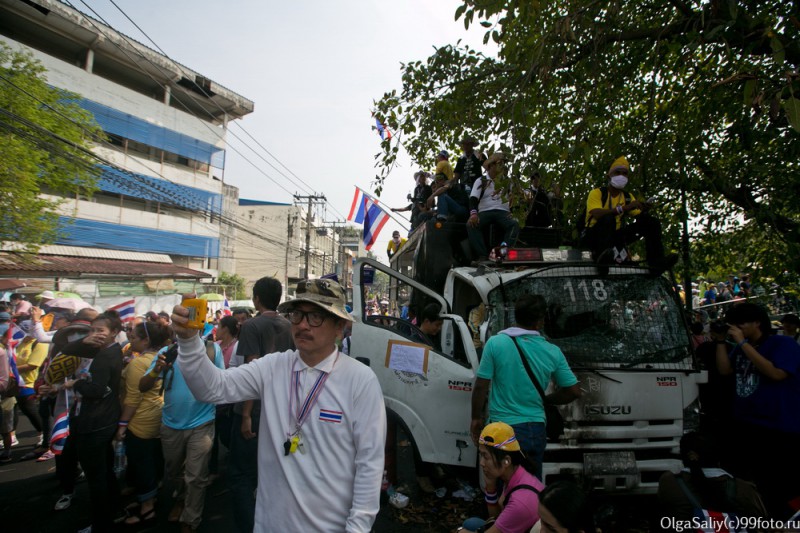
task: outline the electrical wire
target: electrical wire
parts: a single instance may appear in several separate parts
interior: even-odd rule
[[[253,148],[232,131],[228,130],[231,135],[238,140],[266,163],[290,182],[302,189],[298,184],[274,165],[263,157]],[[172,59],[123,11],[115,3],[115,7],[144,35],[145,35],[162,54],[178,68],[182,66]],[[121,37],[129,42],[140,57],[159,70],[162,74],[166,74],[160,66],[156,64],[138,50],[128,37],[121,33],[117,32]],[[281,162],[262,145],[256,141],[258,145],[277,161],[302,183],[310,188],[310,186],[298,177]],[[187,112],[191,114],[210,128],[207,123],[199,117],[173,93],[175,100],[183,106]],[[233,150],[247,161],[255,168],[274,182],[276,181],[260,169],[248,159],[239,151],[235,147],[231,146]],[[84,1],[80,0],[84,5],[108,27],[111,29],[110,24],[100,15]],[[135,66],[136,63],[125,51],[110,39],[109,39]],[[166,86],[157,80],[149,73],[142,70],[151,80],[160,86],[166,88]],[[200,91],[204,93],[204,89],[198,85],[196,81],[189,78],[185,78],[189,81]],[[226,111],[216,102],[212,98],[208,100],[222,112]],[[211,112],[203,108],[212,120],[217,119]],[[97,30],[104,35],[103,30],[89,20]],[[221,140],[226,141],[216,130],[212,130]],[[335,207],[326,201],[327,205],[330,205],[331,209],[338,212]],[[244,130],[240,124],[233,122],[239,127]],[[256,140],[253,136],[246,132],[248,136]],[[285,191],[287,190],[279,184]]]
[[[154,39],[139,26],[114,0],[109,0],[112,5],[165,57],[175,65],[180,68],[180,64],[174,60],[156,43]],[[298,176],[281,161],[265,147],[238,122],[233,123],[240,129],[265,152],[301,183],[307,187],[309,192],[314,189],[308,183]],[[335,212],[343,219],[346,217],[331,204],[328,204],[334,212]],[[291,179],[270,163],[264,160],[266,162],[280,174],[291,181]],[[190,80],[198,89],[203,90],[196,82],[196,80]],[[219,104],[211,100],[221,111],[225,112]],[[110,27],[109,23],[101,18],[106,25]],[[97,14],[93,9],[93,13]],[[124,37],[124,34],[119,33]],[[86,4],[81,0],[82,3]]]
[[[3,110],[9,116],[60,141],[65,142],[89,156],[109,166],[134,178],[140,185],[134,185],[135,189],[142,193],[153,195],[153,189],[160,193],[156,201],[163,204],[181,209],[187,209],[187,207],[174,202],[171,192],[161,189],[155,184],[145,181],[137,174],[118,166],[95,153],[58,136],[51,131],[10,112]],[[101,141],[89,130],[79,123],[1,75],[0,79],[57,114],[64,119],[81,128],[84,133],[92,135],[94,141],[106,145],[112,149],[117,150],[114,146],[107,142]],[[216,216],[221,221],[247,232],[248,230],[229,217],[206,210],[196,209],[207,216]],[[282,235],[264,231],[256,235],[268,242],[282,245]],[[159,172],[142,162],[143,166],[166,181],[178,186],[182,186],[168,179]],[[273,236],[272,240],[264,237],[264,233]]]

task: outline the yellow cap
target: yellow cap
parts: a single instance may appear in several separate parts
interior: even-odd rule
[[[624,168],[630,170],[630,166],[627,160],[624,156],[620,156],[613,162],[609,170],[609,174],[614,170],[618,168]]]
[[[516,439],[513,429],[508,424],[501,422],[495,422],[487,425],[483,430],[479,438],[479,443],[491,447],[510,452],[521,450],[520,446]]]

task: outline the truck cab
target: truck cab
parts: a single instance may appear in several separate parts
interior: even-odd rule
[[[390,267],[369,259],[359,259],[354,270],[354,316],[351,355],[368,359],[382,386],[387,409],[409,435],[423,461],[457,466],[477,466],[477,451],[470,437],[471,397],[483,346],[491,336],[514,324],[514,303],[521,294],[542,294],[550,306],[543,335],[563,351],[584,392],[582,398],[560,408],[566,428],[557,441],[548,442],[543,470],[545,484],[565,475],[581,478],[595,489],[607,491],[655,492],[659,476],[667,470],[677,472],[682,466],[678,454],[679,438],[696,424],[699,411],[697,386],[707,380],[692,354],[690,336],[671,281],[639,266],[617,266],[601,272],[584,251],[537,248],[505,249],[498,260],[472,266],[452,266],[430,278],[440,246],[425,246],[425,226],[422,235]],[[377,271],[389,277],[390,313],[398,316],[368,315],[364,278]],[[431,301],[441,306],[444,325],[437,338],[427,339],[402,313],[404,306],[420,310]]]

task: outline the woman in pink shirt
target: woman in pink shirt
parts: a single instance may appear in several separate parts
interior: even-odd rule
[[[538,494],[545,487],[534,474],[535,468],[522,452],[511,427],[499,421],[486,426],[481,433],[479,440],[480,465],[486,480],[485,497],[490,517],[488,521],[472,518],[465,521],[462,531],[478,531],[490,533],[527,533],[539,519],[538,509],[539,505]],[[503,485],[502,495],[498,493],[499,481]]]
[[[233,316],[225,316],[220,321],[216,329],[216,341],[222,351],[225,369],[229,367],[231,358],[235,354],[238,343],[239,327],[238,321]]]

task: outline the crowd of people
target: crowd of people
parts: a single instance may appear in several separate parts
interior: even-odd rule
[[[560,188],[556,183],[550,191],[543,186],[540,173],[536,169],[520,179],[508,176],[510,156],[498,151],[488,156],[476,150],[479,144],[475,138],[465,137],[460,142],[462,153],[453,169],[447,151],[437,153],[435,173],[419,171],[414,174],[415,190],[408,195],[409,205],[391,210],[397,212],[411,211],[411,233],[430,220],[465,225],[471,256],[476,261],[487,260],[490,247],[503,244],[514,247],[520,233],[520,223],[512,212],[513,201],[524,201],[525,227],[563,229],[566,223]],[[661,224],[653,214],[654,199],[640,200],[627,190],[630,165],[625,157],[619,157],[612,164],[605,178],[606,185],[591,190],[586,199],[583,212],[576,221],[577,245],[590,250],[595,261],[602,265],[611,265],[633,261],[629,246],[638,240],[644,240],[648,266],[657,271],[664,271],[674,266],[678,258],[676,254],[666,254],[662,243]],[[387,249],[390,260],[403,243],[397,231]],[[491,227],[495,237],[487,238]]]
[[[256,317],[240,310],[229,316],[217,316],[203,329],[188,327],[188,310],[177,305],[171,314],[150,312],[123,323],[116,311],[85,308],[75,314],[16,304],[0,309],[0,390],[2,396],[0,461],[53,459],[62,494],[52,505],[57,512],[70,508],[78,479],[86,478],[91,502],[91,523],[83,531],[106,532],[120,527],[143,528],[157,523],[155,500],[162,481],[172,486],[174,502],[166,518],[185,531],[196,531],[203,518],[205,496],[220,444],[229,450],[228,479],[233,496],[232,527],[238,531],[369,531],[378,512],[386,429],[383,399],[376,377],[367,367],[339,353],[338,345],[352,319],[341,286],[327,279],[300,282],[294,299],[279,305],[283,291],[279,280],[263,277],[252,287]],[[18,410],[28,417],[40,437],[35,450],[18,458],[13,455]],[[121,453],[128,459],[123,478],[118,480]]]
[[[239,531],[370,531],[379,509],[387,422],[382,393],[374,372],[347,356],[346,341],[353,318],[341,285],[327,279],[299,282],[294,299],[281,303],[281,284],[273,278],[262,278],[254,285],[252,297],[257,316],[238,309],[229,316],[216,315],[202,330],[190,327],[189,310],[177,305],[171,314],[150,312],[123,323],[117,312],[85,309],[74,314],[18,304],[0,309],[0,391],[2,395],[0,460],[54,460],[62,495],[52,504],[57,512],[70,508],[78,478],[86,478],[91,501],[91,524],[85,531],[106,532],[120,524],[137,529],[157,522],[156,496],[163,481],[172,486],[174,501],[166,519],[179,524],[182,531],[195,531],[203,519],[206,488],[215,469],[220,445],[229,450],[228,478],[232,494],[232,527]],[[664,474],[658,486],[663,516],[675,523],[712,510],[733,516],[787,519],[795,510],[800,472],[795,456],[800,446],[800,365],[799,318],[792,313],[782,317],[782,335],[777,335],[763,307],[742,299],[753,290],[746,275],[730,279],[734,303],[721,318],[694,330],[697,355],[711,375],[701,397],[703,408],[699,430],[680,440],[685,471]],[[488,517],[466,519],[463,531],[593,531],[591,506],[584,492],[572,482],[542,483],[542,466],[556,406],[576,401],[584,392],[561,351],[542,334],[549,307],[542,296],[525,294],[514,303],[515,325],[493,335],[484,346],[472,394],[471,436],[478,450]],[[419,330],[417,342],[435,347],[443,321],[437,304],[428,304],[414,320]],[[36,449],[21,457],[13,457],[17,410],[27,417],[40,436]],[[118,478],[120,449],[128,459],[122,484]],[[383,304],[375,320],[389,319]],[[718,285],[708,280],[702,290],[713,291]],[[416,464],[419,472],[432,465]]]

